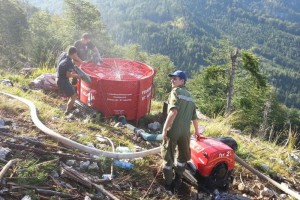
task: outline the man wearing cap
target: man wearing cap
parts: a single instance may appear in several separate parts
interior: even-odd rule
[[[172,89],[167,102],[168,103],[167,116],[162,132],[163,140],[161,151],[162,156],[164,160],[163,171],[165,182],[165,187],[168,193],[177,193],[181,182],[182,176],[186,166],[187,161],[190,160],[190,124],[192,120],[196,134],[198,131],[198,123],[196,113],[196,107],[190,92],[186,89],[185,84],[187,80],[187,75],[182,71],[178,70],[168,75],[171,79]],[[178,155],[175,163],[175,151],[178,147]],[[173,172],[173,167],[175,172],[175,178]]]
[[[70,113],[74,108],[74,103],[77,97],[75,90],[69,81],[69,78],[80,78],[79,75],[74,72],[74,65],[72,61],[72,59],[76,58],[77,56],[77,52],[75,47],[70,47],[66,56],[62,58],[59,62],[57,66],[57,84],[59,88],[63,91],[65,95],[69,98],[65,112],[66,115]]]

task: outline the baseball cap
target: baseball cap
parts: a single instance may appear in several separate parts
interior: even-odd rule
[[[174,77],[175,76],[181,78],[179,79],[184,79],[186,81],[187,80],[187,76],[186,76],[185,72],[181,71],[182,70],[178,70],[174,72],[169,74],[168,76],[170,77]]]

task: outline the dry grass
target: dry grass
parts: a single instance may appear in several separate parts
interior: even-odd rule
[[[99,123],[84,123],[81,121],[66,121],[60,106],[66,104],[65,100],[52,97],[39,91],[24,91],[22,87],[31,81],[18,75],[13,76],[11,75],[8,76],[2,75],[2,78],[9,78],[14,81],[15,87],[7,87],[0,84],[0,90],[20,96],[33,101],[38,110],[41,121],[51,128],[65,136],[76,140],[79,133],[83,133],[85,136],[80,138],[78,141],[84,144],[91,143],[97,143],[94,137],[98,134],[111,138],[116,146],[120,145],[132,148],[136,145],[142,146],[149,149],[149,144],[143,141],[137,145],[132,139],[133,134],[126,130],[113,127],[110,122],[105,124]],[[207,128],[204,135],[211,136],[229,136],[234,138],[239,145],[237,154],[247,162],[261,170],[261,164],[266,164],[271,168],[264,173],[271,173],[275,172],[287,179],[293,179],[300,183],[299,177],[295,175],[294,171],[290,170],[293,165],[299,172],[300,165],[291,159],[289,153],[293,151],[293,142],[292,138],[287,148],[274,144],[277,142],[265,142],[258,138],[251,138],[247,135],[231,133],[231,127],[224,118],[219,118],[206,121],[200,121],[199,123]],[[155,174],[159,168],[161,163],[159,155],[154,155],[135,162],[136,167],[130,173],[121,171],[118,172],[120,176],[131,176],[130,180],[139,183],[140,187],[147,188],[154,178]],[[12,116],[18,116],[28,120],[29,112],[26,105],[15,100],[0,95],[0,116],[3,116],[2,113],[11,113]],[[151,111],[150,115],[146,117],[145,122],[149,121],[153,121],[162,110],[163,102],[152,101]],[[136,189],[129,192],[127,195],[136,198],[142,196],[145,191]],[[37,137],[37,131],[32,132],[28,131],[27,136]],[[245,173],[245,169],[236,164],[238,172]],[[120,131],[122,135],[115,134],[115,131]],[[155,188],[160,184],[158,180],[155,184]],[[38,71],[34,76],[38,75],[43,71]],[[51,139],[44,142],[53,143]],[[293,132],[292,136],[298,134]],[[43,176],[44,171],[40,172]]]

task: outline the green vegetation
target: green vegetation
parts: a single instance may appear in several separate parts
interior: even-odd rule
[[[277,88],[276,95],[280,101],[290,107],[300,108],[300,88],[299,84],[300,79],[299,68],[300,64],[299,53],[300,39],[299,35],[300,31],[299,20],[299,1],[295,0],[288,1],[276,0],[265,1],[263,0],[228,0],[224,1],[206,0],[193,1],[171,0],[156,1],[146,0],[137,2],[133,0],[117,0],[112,3],[110,0],[99,1],[95,0],[94,1],[101,11],[104,21],[108,28],[114,40],[120,44],[137,43],[141,45],[142,49],[148,52],[157,54],[158,53],[169,56],[177,68],[186,70],[192,75],[192,70],[197,70],[211,64],[206,62],[206,59],[216,46],[221,38],[228,38],[234,46],[243,49],[249,49],[261,58],[262,72],[267,75],[268,80]]]
[[[64,136],[77,141],[83,144],[94,143],[97,148],[110,151],[111,147],[109,145],[105,147],[95,144],[95,135],[100,135],[108,137],[113,140],[115,145],[127,146],[131,148],[137,145],[145,147],[150,147],[145,141],[137,144],[131,139],[132,134],[125,129],[115,128],[111,125],[109,120],[105,123],[85,123],[81,120],[67,121],[58,105],[65,104],[64,100],[56,98],[38,91],[27,90],[26,92],[22,90],[22,82],[28,82],[32,77],[22,78],[23,80],[16,79],[14,88],[0,85],[1,91],[19,95],[33,101],[37,107],[39,116],[44,116],[41,119],[48,127],[58,132]],[[247,162],[258,169],[262,169],[261,164],[266,164],[271,168],[263,173],[270,174],[279,174],[284,177],[299,179],[291,167],[296,170],[300,170],[300,165],[292,160],[289,154],[295,152],[295,138],[291,138],[287,143],[278,142],[276,138],[264,141],[259,138],[244,134],[231,134],[232,124],[232,119],[219,116],[216,118],[209,119],[205,121],[199,120],[200,124],[206,127],[204,135],[213,137],[228,136],[232,137],[238,142],[239,146],[237,154]],[[18,168],[12,172],[17,176],[16,182],[23,185],[41,186],[46,185],[49,181],[49,174],[54,170],[59,170],[58,157],[51,155],[38,157],[31,153],[26,155],[26,160],[21,161]],[[133,198],[138,198],[144,195],[144,190],[138,190],[145,184],[148,188],[151,183],[156,172],[159,168],[161,163],[159,155],[154,155],[138,160],[132,161],[135,165],[134,169],[128,172],[119,168],[114,169],[119,177],[123,177],[120,181],[124,179],[140,186],[130,189],[123,189],[126,196]],[[0,95],[0,110],[10,114],[11,117],[16,116],[20,119],[30,121],[28,109],[24,104]],[[150,115],[145,117],[144,121],[151,122],[157,119],[154,117],[159,115],[162,109],[162,101],[153,101]],[[103,157],[99,157],[98,162],[102,172],[107,174],[110,170],[111,160]],[[21,132],[22,136],[36,137],[41,134],[36,128],[31,131]],[[235,174],[244,174],[242,167],[236,164]],[[42,142],[54,145],[55,144],[52,140],[48,139]],[[100,178],[99,172],[88,172]],[[5,77],[6,72],[0,71],[1,74],[0,79]],[[76,154],[77,150],[69,150],[70,153]],[[114,131],[120,131],[122,135],[114,134]],[[157,177],[158,184],[162,181],[161,177]],[[59,187],[56,191],[64,191],[65,189]],[[76,135],[80,133],[84,135],[81,138]],[[283,135],[289,134],[287,130]],[[34,192],[30,195],[34,198]],[[13,77],[19,75],[10,75]],[[76,187],[82,187],[76,184]]]
[[[86,0],[64,0],[59,12],[51,13],[37,9],[22,1],[10,0],[0,2],[0,46],[1,60],[0,79],[10,79],[15,87],[7,87],[0,83],[0,90],[12,93],[33,101],[39,111],[39,116],[48,126],[69,137],[75,138],[85,144],[92,142],[97,134],[113,138],[115,143],[132,147],[136,144],[128,138],[127,132],[110,126],[111,120],[106,125],[99,123],[100,117],[90,123],[76,122],[65,123],[62,108],[65,102],[54,95],[29,89],[28,84],[35,78],[44,73],[55,73],[56,57],[82,35],[83,32],[88,32],[95,36],[93,40],[104,57],[121,57],[146,63],[157,71],[154,79],[155,95],[150,115],[140,121],[143,126],[155,120],[162,110],[162,104],[171,88],[167,74],[177,68],[186,70],[190,77],[187,84],[193,95],[200,111],[212,120],[201,123],[207,127],[206,134],[214,136],[229,135],[232,128],[240,129],[243,135],[231,135],[241,144],[237,154],[259,168],[261,163],[271,164],[272,171],[280,172],[289,178],[293,172],[284,169],[294,166],[299,170],[299,165],[293,162],[288,154],[300,147],[300,99],[299,48],[300,44],[299,33],[299,4],[298,0],[284,1],[249,1],[245,0],[239,1],[231,0],[222,2],[215,0],[194,2],[165,0],[160,2],[146,0],[138,2],[131,0],[102,1],[94,4]],[[45,182],[47,174],[52,166],[35,168],[41,161],[32,157],[29,161],[24,161],[25,170],[20,168],[19,178],[33,177],[33,182]],[[21,117],[28,118],[29,113],[24,105],[0,96],[0,111]],[[22,67],[38,67],[32,75],[25,77],[20,71]],[[233,70],[230,55],[238,48],[240,52],[237,56],[237,67]],[[230,112],[226,113],[231,76],[233,81]],[[286,164],[281,168],[269,159],[274,157],[280,159]],[[136,162],[144,167],[149,164],[156,165],[148,159]],[[89,134],[79,139],[73,134],[85,132]],[[101,159],[105,166],[109,166],[110,160]],[[116,136],[113,131],[126,132],[121,136]],[[27,133],[37,136],[37,130],[32,130]],[[138,173],[142,175],[144,171],[138,168],[133,174]],[[133,191],[134,195],[139,196],[138,191]],[[280,151],[280,158],[276,155]]]
[[[259,1],[247,5],[246,0],[239,2],[235,1],[217,2],[213,1],[187,2],[172,1],[167,0],[160,4],[151,1],[145,1],[134,4],[134,1],[114,1],[107,10],[100,13],[96,6],[86,0],[64,1],[61,13],[53,14],[34,8],[27,4],[12,0],[0,3],[4,14],[8,10],[15,10],[15,15],[8,14],[3,16],[1,24],[1,42],[11,49],[0,49],[3,53],[1,65],[8,66],[4,77],[18,83],[26,88],[32,79],[44,72],[55,73],[55,60],[60,53],[81,36],[82,32],[89,32],[94,36],[93,40],[105,57],[123,57],[143,62],[151,66],[156,70],[155,83],[155,99],[163,102],[171,88],[166,74],[178,67],[186,70],[191,76],[188,85],[195,97],[197,105],[201,112],[210,117],[222,116],[226,114],[231,124],[247,133],[265,138],[276,138],[280,144],[283,140],[291,134],[281,134],[288,130],[298,133],[300,125],[299,110],[294,108],[287,108],[277,100],[278,93],[282,95],[285,91],[285,104],[293,98],[293,104],[297,106],[298,96],[297,72],[285,62],[278,69],[278,63],[271,62],[274,67],[270,68],[271,60],[259,53],[257,49],[261,50],[267,47],[257,40],[268,41],[259,35],[268,28],[273,31],[271,35],[280,39],[274,48],[268,47],[268,52],[275,49],[279,52],[275,56],[281,56],[280,53],[289,53],[285,56],[297,64],[298,61],[292,46],[287,50],[280,51],[281,43],[288,45],[295,45],[286,42],[284,33],[288,32],[292,41],[298,38],[286,25],[280,29],[271,29],[268,25],[276,23],[270,19],[276,17],[270,14],[268,20],[262,21],[258,12],[253,12],[253,17],[249,15],[250,10],[256,8]],[[242,32],[233,38],[228,36],[235,30],[232,25],[228,25],[230,18],[223,17],[222,33],[216,25],[223,11],[218,12],[221,6],[230,10],[225,16],[235,13],[236,18],[235,27]],[[280,5],[270,3],[271,9],[285,9],[291,6],[289,23],[297,23],[292,20],[297,17],[292,13],[297,12],[290,3],[280,3]],[[24,79],[18,70],[29,65],[39,67],[29,79]],[[115,41],[122,44],[134,34],[137,38],[130,40],[139,44],[131,44],[123,46],[116,45],[108,34],[109,30],[120,35],[112,35]],[[233,71],[230,54],[240,46],[240,53],[237,57],[237,67]],[[48,119],[51,113],[62,114],[59,110],[45,108],[46,112],[41,119]],[[292,80],[287,83],[278,78],[274,79],[275,73],[283,73]],[[250,43],[246,40],[240,40],[246,29],[249,33],[243,37],[253,40]],[[244,16],[246,21],[241,29],[240,16]],[[112,17],[108,19],[104,16],[106,11],[111,11]],[[102,15],[105,22],[112,25],[107,29],[101,19]],[[25,97],[40,95],[29,91]],[[281,86],[274,88],[273,84],[279,80]],[[299,147],[299,137],[296,137],[294,144]],[[230,98],[231,102],[229,110],[229,116],[226,110]],[[108,2],[104,1],[101,8],[107,8]],[[260,19],[258,24],[249,23],[258,18]],[[205,13],[210,14],[210,18],[205,21]],[[263,24],[262,30],[253,31]],[[21,24],[25,26],[15,27],[13,24]],[[267,5],[262,4],[263,9],[268,9]],[[250,37],[250,33],[254,34],[258,37]],[[233,92],[228,96],[230,87]],[[150,12],[139,12],[146,9]],[[282,69],[286,66],[288,71]],[[140,19],[132,23],[136,18]],[[228,37],[219,40],[223,36]],[[46,96],[43,102],[47,102]]]

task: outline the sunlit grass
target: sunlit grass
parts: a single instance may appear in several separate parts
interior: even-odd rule
[[[93,143],[96,147],[100,146],[96,138],[96,134],[111,138],[115,146],[115,148],[119,146],[126,146],[133,150],[135,145],[142,145],[144,141],[139,144],[135,143],[132,139],[134,133],[125,129],[113,127],[110,123],[105,124],[97,122],[83,123],[82,120],[67,120],[60,106],[66,104],[66,100],[58,98],[54,98],[40,91],[28,90],[21,89],[27,86],[33,77],[37,77],[43,73],[53,73],[54,68],[41,68],[32,74],[31,78],[26,78],[19,75],[0,75],[9,79],[15,83],[15,87],[8,87],[0,84],[0,90],[9,93],[25,98],[33,102],[37,108],[40,120],[48,127],[68,138],[72,139],[83,144]],[[294,150],[296,133],[290,132],[291,137],[286,147],[278,145],[281,134],[287,135],[288,131],[282,131],[282,133],[276,133],[277,136],[271,141],[267,142],[255,137],[251,137],[243,133],[239,134],[230,133],[232,128],[229,122],[228,118],[224,118],[220,117],[206,121],[199,121],[199,124],[206,127],[206,131],[204,132],[204,136],[222,137],[233,137],[237,142],[239,147],[236,153],[239,156],[251,165],[261,170],[261,164],[267,164],[271,169],[264,173],[270,173],[275,172],[286,177],[293,177],[293,173],[288,169],[292,166],[299,167],[299,164],[295,163],[288,154]],[[29,117],[29,111],[26,105],[16,100],[0,95],[0,109],[15,115],[21,115]],[[149,123],[155,121],[162,111],[163,107],[163,102],[156,101],[152,101],[150,114],[141,120],[144,128]],[[160,157],[149,156],[137,161],[134,161],[136,165],[135,172],[144,175],[146,166],[155,160],[158,167],[161,163]],[[34,172],[34,166],[39,163],[33,163],[28,161],[27,167],[32,167],[25,173],[19,175],[21,181]],[[32,175],[36,178],[31,180],[44,182],[48,172],[48,169]],[[109,169],[111,159],[101,159],[105,166]],[[105,146],[101,146],[102,150],[111,151],[110,143]],[[50,139],[42,141],[49,143],[56,144],[56,142]],[[36,135],[36,130],[28,133],[30,135]],[[235,168],[242,169],[238,164]],[[193,128],[191,125],[191,132],[193,132]],[[135,195],[139,196],[140,192]]]
[[[296,145],[296,142],[298,137],[298,133],[290,129],[289,131],[288,138],[288,143],[287,148],[288,152],[290,152],[294,150]]]
[[[56,68],[54,67],[49,67],[44,65],[38,68],[32,73],[31,77],[34,78],[35,78],[43,74],[47,73],[51,74],[55,74],[56,72]]]
[[[163,105],[164,103],[160,101],[157,101],[153,100],[152,99],[151,104],[150,114],[156,114],[163,111]]]
[[[19,165],[17,172],[17,182],[21,184],[39,185],[40,184],[45,182],[48,178],[48,173],[49,173],[56,168],[56,163],[51,161],[47,162],[39,163],[39,161],[34,159],[29,159],[22,161],[23,162]]]
[[[217,119],[215,119],[208,121],[199,122],[200,125],[205,126],[205,130],[204,134],[208,136],[215,136],[217,137],[228,136],[230,133],[231,126],[225,123],[227,122],[221,118]]]

